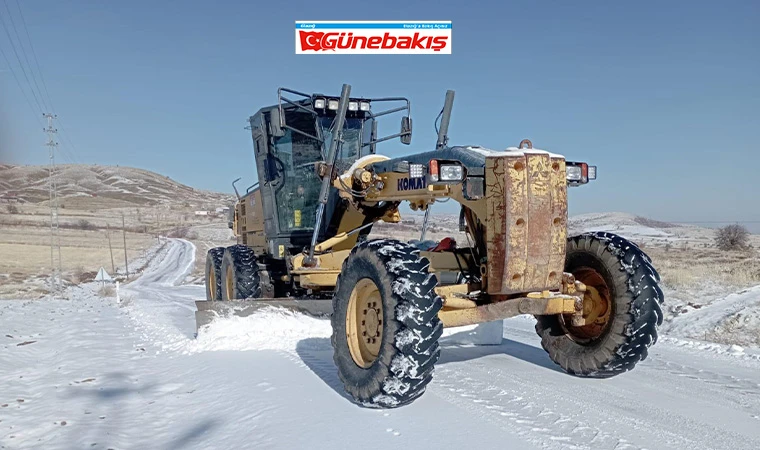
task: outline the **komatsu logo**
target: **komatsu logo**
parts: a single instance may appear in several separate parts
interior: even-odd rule
[[[326,53],[363,54],[451,54],[451,22],[410,22],[388,21],[344,22],[312,22],[296,21],[296,54],[322,54]]]
[[[420,178],[402,178],[397,181],[397,190],[402,191],[424,189],[426,186],[426,180],[425,176]]]

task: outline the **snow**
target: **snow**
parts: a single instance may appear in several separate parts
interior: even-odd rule
[[[468,146],[466,149],[480,154],[487,157],[492,156],[503,156],[507,153],[511,153],[514,156],[529,154],[548,154],[552,158],[564,158],[563,155],[552,153],[544,150],[536,149],[520,149],[516,147],[509,147],[502,151],[494,150],[478,146]]]
[[[501,344],[485,346],[463,345],[442,339],[442,353],[427,391],[411,405],[396,409],[361,408],[347,400],[333,363],[329,321],[274,309],[263,310],[249,317],[221,319],[194,335],[194,300],[204,298],[203,287],[181,284],[195,257],[195,247],[187,241],[171,240],[150,260],[140,279],[120,288],[122,302],[97,296],[98,282],[70,289],[68,300],[0,301],[0,449],[130,448],[193,449],[220,448],[294,448],[335,449],[359,442],[370,448],[458,448],[462,447],[538,449],[751,449],[760,448],[760,359],[753,348],[714,344],[663,334],[646,359],[631,372],[606,380],[591,380],[568,376],[549,360],[533,330],[534,319],[523,315],[503,322]],[[725,299],[727,305],[751,304],[755,289]],[[414,371],[408,361],[397,361],[398,370]],[[458,333],[473,333],[477,326]]]
[[[711,338],[721,337],[716,335],[731,333],[734,339],[744,341],[748,344],[757,344],[760,340],[760,290],[760,286],[756,286],[717,299],[697,309],[690,309],[687,313],[678,315],[666,326],[669,334],[700,339],[709,334]]]

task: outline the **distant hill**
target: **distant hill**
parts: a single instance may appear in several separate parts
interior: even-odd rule
[[[147,170],[128,167],[73,164],[58,166],[57,183],[60,201],[66,208],[79,209],[158,206],[163,205],[207,206],[227,206],[235,200],[233,195],[195,189],[164,176]],[[0,197],[16,198],[19,202],[43,205],[49,202],[48,173],[47,166],[25,166],[0,164]]]

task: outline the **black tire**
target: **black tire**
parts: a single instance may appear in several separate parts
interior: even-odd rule
[[[223,283],[221,291],[221,295],[222,300],[240,300],[250,298],[261,298],[261,289],[256,256],[250,248],[244,245],[234,245],[226,249],[223,256],[221,268],[221,272],[223,276]],[[231,284],[232,292],[228,292],[226,285],[228,273],[231,278]]]
[[[542,345],[552,360],[572,375],[594,378],[608,378],[630,370],[639,362],[647,358],[648,348],[658,340],[657,327],[662,324],[663,318],[661,307],[664,297],[659,284],[660,278],[647,255],[633,243],[617,235],[604,232],[590,232],[568,239],[565,271],[572,273],[592,269],[601,275],[608,289],[611,306],[610,317],[599,337],[578,339],[573,337],[560,316],[538,316],[536,330],[540,337]]]
[[[222,274],[221,266],[225,248],[223,247],[216,247],[208,250],[206,259],[205,276],[206,298],[209,301],[221,300]],[[214,286],[209,286],[212,272],[213,274],[214,282]]]
[[[442,299],[434,292],[437,282],[435,275],[427,273],[429,262],[420,256],[420,251],[408,244],[395,240],[378,239],[365,242],[355,247],[344,262],[333,299],[333,312],[332,317],[334,360],[345,389],[358,404],[368,407],[393,408],[408,404],[423,394],[433,375],[434,366],[440,355],[438,340],[444,328],[437,315],[442,306]],[[377,357],[368,368],[363,368],[355,362],[350,351],[347,334],[347,317],[351,293],[359,281],[368,277],[377,287],[381,298],[385,323],[382,330],[382,339]]]

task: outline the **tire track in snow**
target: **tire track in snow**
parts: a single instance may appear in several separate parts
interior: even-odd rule
[[[192,315],[187,311],[194,311],[193,304],[194,298],[188,296],[186,290],[201,290],[190,287],[178,286],[194,266],[196,247],[191,242],[180,239],[170,239],[163,253],[156,256],[150,266],[146,268],[141,276],[124,287],[122,297],[131,299],[131,304],[126,308],[134,326],[146,344],[157,346],[162,350],[181,351],[191,342],[195,330]]]
[[[477,414],[486,420],[513,428],[517,435],[530,442],[548,448],[594,449],[605,448],[620,450],[640,450],[645,448],[629,441],[613,433],[607,432],[589,422],[546,405],[554,395],[544,389],[539,389],[534,385],[517,383],[513,380],[494,380],[491,371],[472,370],[474,365],[469,361],[466,370],[452,369],[445,365],[436,367],[434,378],[427,392],[461,407],[471,413]],[[472,377],[473,371],[486,375],[481,377]]]
[[[700,387],[699,390],[710,389],[715,393],[717,398],[730,397],[738,404],[742,406],[755,406],[756,412],[760,414],[760,408],[756,408],[760,403],[760,383],[748,379],[682,364],[670,361],[657,354],[659,350],[656,346],[650,350],[652,356],[636,368],[664,372],[691,381],[710,385]],[[524,337],[532,341],[536,338],[536,334],[519,328],[505,327],[509,338]],[[515,339],[527,344],[523,339]]]
[[[756,401],[757,385],[753,381],[670,362],[665,355],[654,354],[631,373],[607,380],[579,379],[559,372],[536,375],[535,370],[519,370],[506,377],[490,363],[485,369],[495,374],[494,383],[520,383],[539,391],[544,390],[548,399],[560,399],[573,410],[588,411],[609,423],[614,423],[613,429],[626,431],[632,428],[650,445],[677,448],[760,448],[760,434],[749,431],[757,428],[751,424],[760,413],[760,403]],[[507,326],[504,334],[520,343],[527,335],[537,346],[538,338],[527,330]],[[468,371],[482,367],[484,359],[468,363]],[[507,360],[495,359],[505,365],[511,365]],[[636,437],[629,432],[627,438],[632,441]],[[546,399],[539,398],[539,402],[546,403]]]

